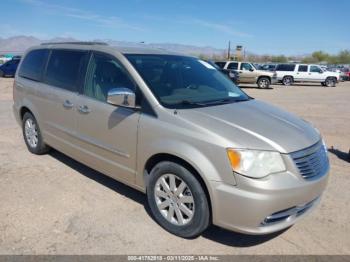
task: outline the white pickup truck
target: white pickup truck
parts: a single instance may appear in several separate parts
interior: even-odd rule
[[[321,85],[329,87],[335,86],[341,76],[337,73],[323,70],[320,66],[316,65],[298,64],[278,64],[275,70],[277,74],[277,80],[287,86],[291,85],[295,82],[308,82],[321,83]]]

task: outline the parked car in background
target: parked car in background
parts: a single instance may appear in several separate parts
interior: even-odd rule
[[[296,82],[322,83],[321,85],[330,87],[335,86],[339,79],[339,74],[335,72],[326,71],[322,70],[320,66],[316,65],[298,64],[280,64],[276,66],[277,80],[287,86],[291,85]]]
[[[20,61],[20,59],[16,58],[8,61],[1,65],[0,66],[0,77],[14,77],[18,66]]]
[[[236,84],[240,83],[239,82],[239,76],[238,72],[237,72],[233,70],[224,69],[217,65],[215,62],[211,61],[207,61],[208,63],[221,72],[228,76],[231,80],[232,81]]]
[[[350,68],[343,68],[342,70],[343,76],[343,80],[346,81],[350,81]]]
[[[269,71],[273,71],[271,72],[275,71],[277,64],[264,64],[262,65],[261,65],[260,69],[262,70]]]
[[[302,119],[266,103],[249,97],[226,77],[206,62],[191,56],[179,55],[165,50],[140,48],[118,48],[96,43],[61,43],[43,45],[31,48],[24,57],[15,78],[13,90],[13,108],[15,117],[23,132],[24,142],[31,153],[40,155],[48,152],[51,147],[111,177],[147,194],[148,204],[153,217],[166,230],[181,237],[192,238],[201,234],[212,223],[230,230],[253,234],[266,234],[282,230],[291,226],[316,207],[327,184],[329,168],[327,149],[319,132]]]
[[[239,76],[239,83],[245,83],[256,84],[260,88],[269,88],[271,84],[273,84],[277,82],[276,74],[272,72],[269,72],[256,69],[252,63],[246,62],[231,61],[228,61],[224,62],[216,62],[217,65],[224,69],[225,69],[238,72]]]
[[[259,70],[261,70],[262,64],[256,63],[252,63],[255,68]]]

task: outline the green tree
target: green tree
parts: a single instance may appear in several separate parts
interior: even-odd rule
[[[336,59],[339,64],[350,64],[350,51],[348,50],[344,50],[342,51],[337,55],[337,59]]]
[[[313,59],[314,57],[314,61],[319,62],[324,62],[329,60],[330,55],[322,51],[315,51],[317,52],[313,52],[311,56],[312,56]]]
[[[277,55],[279,56],[271,56],[271,62],[278,63],[286,63],[288,60],[286,56],[282,55]]]

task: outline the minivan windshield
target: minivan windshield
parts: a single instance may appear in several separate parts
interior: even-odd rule
[[[227,77],[211,65],[205,61],[192,57],[174,55],[132,54],[127,54],[126,57],[133,65],[162,105],[168,108],[181,108],[202,107],[227,103],[231,103],[250,100],[250,98],[242,91]]]

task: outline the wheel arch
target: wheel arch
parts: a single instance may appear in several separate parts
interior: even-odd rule
[[[208,200],[209,209],[210,213],[210,219],[212,222],[212,215],[213,217],[212,208],[212,198],[208,188],[208,186],[203,178],[194,166],[187,161],[180,157],[172,154],[166,153],[157,153],[149,158],[146,162],[144,168],[144,178],[145,188],[147,188],[148,180],[148,176],[149,176],[152,169],[159,163],[164,161],[168,161],[176,163],[184,167],[190,171],[195,177],[201,185],[205,193]]]
[[[31,110],[26,106],[22,106],[20,109],[19,113],[21,121],[22,119],[23,121],[24,114],[27,113],[31,113],[35,118],[35,116]]]
[[[291,77],[293,80],[294,82],[294,76],[292,75],[285,75],[284,77],[283,75],[282,82],[284,78],[285,79],[287,77]]]
[[[270,76],[266,75],[262,75],[258,77],[257,80],[257,84],[258,82],[261,78],[268,78],[271,83],[272,78]]]

